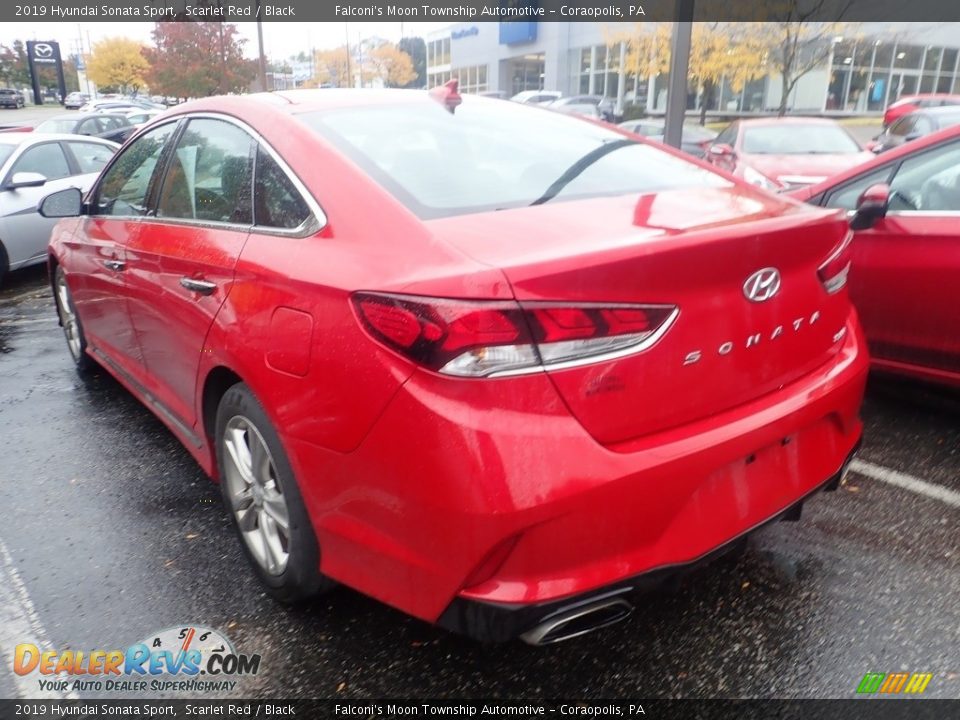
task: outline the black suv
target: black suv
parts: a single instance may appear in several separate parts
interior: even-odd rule
[[[0,88],[0,107],[13,108],[15,109],[24,107],[24,101],[22,93],[17,90],[8,88]]]

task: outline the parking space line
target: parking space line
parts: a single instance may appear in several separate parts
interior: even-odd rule
[[[930,483],[907,474],[861,460],[855,459],[850,466],[851,470],[861,475],[890,484],[944,503],[955,508],[960,508],[960,493],[936,484]]]
[[[0,539],[0,652],[4,657],[6,667],[13,669],[14,649],[20,643],[31,642],[37,645],[43,651],[52,648],[24,584],[4,543]],[[78,699],[78,695],[72,691],[62,692],[40,689],[36,675],[22,676],[14,673],[13,678],[16,684],[17,690],[22,699]],[[58,676],[52,676],[48,679],[63,679]]]

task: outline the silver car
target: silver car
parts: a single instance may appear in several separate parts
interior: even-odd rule
[[[50,193],[75,186],[85,193],[120,146],[113,142],[86,136],[24,132],[0,132],[0,283],[5,272],[45,261],[47,244],[56,220],[42,217],[37,211],[38,203]]]

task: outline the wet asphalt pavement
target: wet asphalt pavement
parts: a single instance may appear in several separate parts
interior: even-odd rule
[[[13,274],[0,294],[0,508],[0,550],[5,546],[51,648],[81,650],[123,648],[156,630],[191,622],[224,630],[241,652],[262,654],[261,673],[242,681],[235,694],[242,697],[447,698],[812,697],[851,698],[864,672],[933,672],[926,696],[960,698],[960,508],[854,473],[837,493],[819,495],[806,505],[801,522],[772,524],[751,537],[743,557],[721,560],[687,577],[679,587],[637,598],[637,612],[623,624],[555,647],[534,648],[518,643],[489,647],[443,632],[342,587],[298,610],[279,606],[264,595],[246,565],[214,485],[155,417],[104,372],[83,382],[72,367],[41,268]],[[960,396],[913,384],[873,381],[864,411],[867,432],[860,458],[960,493]],[[6,657],[0,667],[0,697],[23,695]]]

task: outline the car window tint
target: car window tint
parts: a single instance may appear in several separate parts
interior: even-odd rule
[[[911,157],[904,160],[890,184],[891,190],[890,212],[894,213],[903,211],[956,212],[960,211],[960,142],[955,141]]]
[[[733,146],[736,140],[738,126],[737,123],[732,123],[725,128],[713,141],[717,144],[727,144]]]
[[[177,123],[169,123],[152,130],[139,138],[129,146],[122,150],[119,158],[107,171],[99,187],[95,210],[95,214],[122,216],[138,216],[146,213],[146,199],[152,175],[163,150],[176,128]]]
[[[839,126],[831,124],[805,124],[794,122],[782,124],[774,124],[745,127],[742,146],[745,153],[758,154],[804,155],[811,154],[853,154],[861,152],[861,148],[851,136]]]
[[[106,165],[115,152],[113,148],[106,146],[89,142],[68,142],[68,145],[76,160],[79,166],[81,173],[99,173]]]
[[[290,229],[300,227],[310,216],[310,209],[289,178],[263,147],[258,147],[256,171],[255,200],[256,223],[258,226]]]
[[[96,118],[90,118],[77,125],[75,132],[76,134],[91,135],[100,132],[100,126]]]
[[[853,211],[861,194],[872,185],[888,182],[892,170],[892,166],[886,166],[875,171],[860,177],[837,189],[830,194],[825,205],[830,208],[840,208]]]
[[[163,182],[157,206],[158,217],[250,224],[252,220],[251,190],[254,140],[246,132],[227,122],[210,119],[195,119],[190,122],[178,141]]]
[[[910,131],[914,124],[915,118],[908,115],[896,121],[891,127],[889,131],[890,135],[902,136],[906,136]]]
[[[12,173],[28,172],[41,174],[49,180],[54,180],[70,176],[69,166],[63,151],[59,143],[45,143],[27,149],[18,159],[14,165]]]
[[[466,97],[453,114],[440,103],[431,102],[371,108],[357,108],[305,114],[299,116],[423,220],[585,198],[661,191],[680,188],[729,186],[729,181],[716,174],[645,143],[635,142],[610,129],[590,124],[560,112],[546,112],[520,104],[497,103]]]

